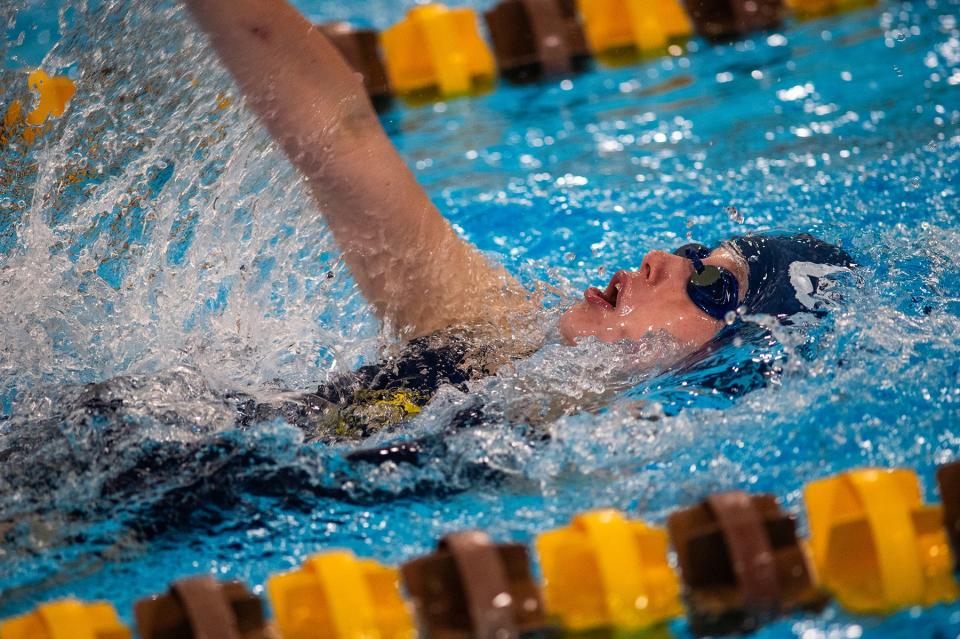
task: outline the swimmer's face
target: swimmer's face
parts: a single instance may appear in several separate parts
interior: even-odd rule
[[[572,345],[578,338],[593,336],[605,342],[615,342],[623,340],[638,340],[651,333],[666,331],[686,347],[697,348],[708,342],[723,327],[723,323],[710,316],[693,303],[687,292],[687,283],[694,270],[693,263],[688,259],[660,251],[652,251],[646,255],[638,271],[618,271],[604,290],[590,288],[585,291],[583,301],[564,313],[560,321],[560,331],[565,341]],[[736,275],[740,285],[741,297],[747,289],[747,268],[741,259],[721,248],[712,252],[703,262],[725,268]]]

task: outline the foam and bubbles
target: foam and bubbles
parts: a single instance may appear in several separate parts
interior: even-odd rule
[[[431,108],[394,110],[384,124],[434,198],[460,231],[531,284],[541,279],[560,287],[551,305],[640,261],[645,250],[776,227],[804,229],[847,246],[862,267],[843,287],[843,303],[823,322],[753,328],[710,355],[667,366],[674,346],[654,339],[633,349],[589,343],[572,350],[554,344],[461,392],[447,387],[412,423],[363,444],[442,435],[443,446],[420,466],[350,464],[347,445],[305,444],[301,431],[279,420],[238,428],[230,393],[307,388],[376,355],[382,343],[376,327],[296,175],[239,101],[230,83],[176,4],[114,1],[75,3],[54,17],[25,1],[0,7],[10,28],[0,100],[23,92],[21,27],[25,16],[42,15],[56,35],[43,66],[77,79],[78,97],[39,147],[0,149],[0,341],[0,466],[0,615],[20,611],[37,600],[70,593],[128,604],[177,576],[205,570],[254,582],[322,548],[336,546],[395,562],[427,550],[439,533],[466,526],[485,526],[498,538],[526,539],[585,508],[612,506],[641,511],[652,521],[716,489],[772,491],[797,510],[805,481],[860,464],[917,467],[932,498],[931,469],[960,450],[960,286],[956,188],[960,159],[956,1],[892,4],[833,19],[791,25],[782,33],[621,69],[604,69],[561,82],[518,88]],[[856,621],[831,608],[824,616],[783,621],[759,633],[765,636],[854,636],[880,621]],[[923,612],[921,621],[956,635],[955,608]],[[345,17],[353,5],[301,2],[313,16]],[[381,28],[397,18],[401,3],[379,3],[367,18]],[[454,416],[475,408],[485,416],[474,428],[447,433]],[[907,613],[885,623],[891,635],[918,622]]]

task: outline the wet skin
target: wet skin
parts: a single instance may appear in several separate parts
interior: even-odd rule
[[[380,317],[407,339],[431,334],[452,327],[494,327],[506,337],[520,337],[526,349],[528,333],[516,319],[535,315],[538,301],[501,267],[489,264],[477,249],[459,237],[437,209],[387,135],[368,100],[361,80],[325,36],[286,0],[184,0],[187,7],[238,84],[248,107],[252,109],[306,180],[358,286]],[[702,312],[687,298],[685,287],[693,266],[687,259],[652,251],[637,271],[623,271],[608,290],[588,289],[584,301],[563,315],[560,332],[569,343],[591,334],[606,342],[640,338],[663,328],[685,344],[696,347],[708,341],[723,324]],[[735,258],[717,254],[704,262],[735,267]]]
[[[560,321],[560,331],[565,341],[573,345],[579,338],[594,336],[602,341],[638,340],[651,333],[665,330],[687,348],[697,348],[705,344],[723,327],[724,323],[711,317],[693,303],[687,293],[687,283],[694,270],[691,260],[661,251],[652,251],[645,256],[639,269],[632,271],[621,270],[615,274],[604,291],[593,286],[584,292],[584,300],[565,312]],[[747,289],[747,269],[743,259],[722,247],[715,250],[702,262],[723,267],[731,271],[738,278],[741,301]]]

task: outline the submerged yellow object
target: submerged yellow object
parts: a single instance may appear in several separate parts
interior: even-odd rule
[[[270,577],[267,583],[267,589],[281,637],[285,639],[415,639],[415,631],[411,614],[400,594],[398,571],[371,560],[359,559],[347,551],[335,551],[309,557],[300,569]]]
[[[406,415],[412,415],[421,413],[421,407],[415,402],[415,398],[408,392],[401,390],[397,390],[387,397],[376,401],[377,404],[401,407]]]
[[[132,635],[131,631],[121,623],[114,608],[109,604],[101,602],[85,604],[74,599],[66,599],[40,605],[32,612],[0,622],[0,639],[130,639]]]
[[[956,599],[960,593],[952,573],[952,559],[943,525],[942,508],[938,505],[923,505],[917,474],[908,470],[861,469],[810,483],[804,490],[810,529],[810,549],[820,582],[833,593],[843,606],[854,612],[885,612],[912,605],[927,605]]]
[[[476,12],[467,8],[450,9],[441,4],[430,4],[415,7],[408,12],[405,19],[381,33],[381,42],[384,52],[386,70],[391,84],[397,93],[403,94],[435,88],[445,97],[469,93],[475,84],[490,81],[496,75],[493,54],[480,35]]]
[[[547,612],[558,619],[565,628],[574,632],[607,627],[637,632],[683,613],[679,598],[679,579],[667,562],[667,536],[665,531],[651,527],[640,521],[628,521],[621,512],[614,510],[600,510],[580,514],[573,518],[570,526],[543,533],[536,538],[536,545],[544,578],[543,591]]]
[[[692,24],[680,0],[577,0],[577,5],[583,20],[586,36],[592,50],[597,53],[620,48],[633,47],[642,52],[658,51],[665,48],[672,39],[692,35]]]

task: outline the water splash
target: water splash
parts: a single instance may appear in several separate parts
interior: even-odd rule
[[[9,403],[14,391],[54,381],[65,383],[94,381],[126,372],[156,371],[180,364],[190,364],[225,382],[257,388],[270,384],[306,385],[335,368],[348,368],[375,348],[375,323],[352,321],[364,303],[357,297],[322,220],[287,163],[236,100],[232,90],[175,4],[133,8],[120,1],[91,7],[80,5],[44,62],[46,67],[74,73],[79,90],[69,112],[39,146],[12,145],[2,150],[9,167],[4,185],[8,209],[2,235],[6,248],[0,259],[0,284],[4,298],[18,301],[0,320],[0,330],[6,337],[0,384]],[[4,86],[14,92],[21,74],[5,71]]]
[[[78,4],[57,16],[59,38],[43,62],[48,72],[71,74],[79,89],[69,112],[37,147],[2,149],[0,287],[9,311],[0,316],[0,379],[4,400],[0,453],[6,473],[0,479],[1,615],[66,592],[128,604],[174,577],[204,570],[261,584],[267,574],[333,545],[396,562],[424,552],[441,533],[465,526],[488,527],[496,537],[524,540],[586,508],[615,505],[660,522],[670,510],[723,488],[771,491],[799,514],[801,486],[808,480],[858,465],[905,465],[919,469],[931,498],[931,467],[958,455],[960,291],[957,191],[960,144],[954,82],[960,62],[955,2],[903,3],[807,23],[724,47],[695,49],[635,67],[599,70],[559,83],[500,88],[493,94],[432,109],[397,108],[383,123],[456,228],[529,282],[554,283],[550,314],[610,268],[637,266],[646,250],[777,227],[805,229],[847,246],[861,267],[843,286],[842,304],[825,321],[750,328],[713,353],[645,372],[630,370],[631,354],[593,343],[571,351],[553,345],[463,393],[447,387],[410,425],[364,444],[441,434],[442,446],[421,465],[350,463],[351,447],[304,444],[301,432],[280,420],[236,428],[231,393],[306,388],[377,354],[381,338],[296,176],[242,105],[201,39],[172,2],[152,6],[116,1]],[[888,637],[921,622],[956,635],[955,606],[880,620],[854,620],[835,610],[766,627],[761,636],[827,635],[882,628]],[[453,416],[483,406],[486,418],[473,428],[447,432]],[[2,96],[22,95],[23,73],[6,68],[0,76]],[[355,9],[322,1],[303,7],[317,16],[341,17]],[[383,28],[403,6],[382,4],[366,18]],[[671,353],[670,346],[652,341],[649,353]],[[27,7],[0,7],[5,21]]]

